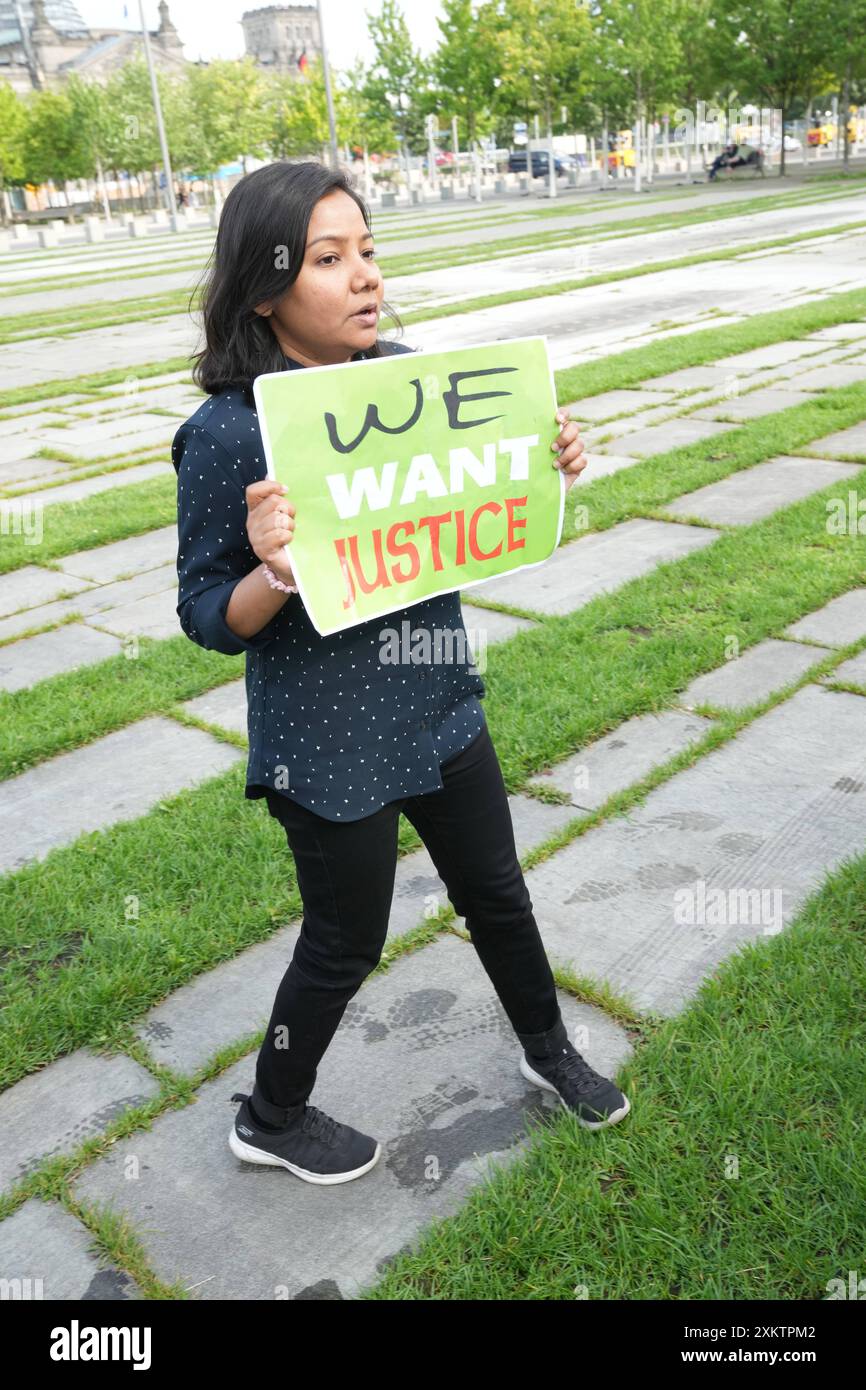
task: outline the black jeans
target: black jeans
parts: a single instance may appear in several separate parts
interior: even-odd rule
[[[283,824],[295,862],[303,909],[302,923],[291,962],[279,986],[264,1042],[257,1059],[253,1106],[266,1121],[279,1118],[269,1111],[305,1102],[314,1086],[318,1065],[338,1027],[347,1004],[377,964],[386,938],[396,872],[399,815],[403,812],[422,838],[458,915],[464,917],[471,940],[515,1031],[547,1042],[547,1031],[564,1029],[551,968],[544,949],[517,854],[507,793],[487,724],[469,746],[442,765],[443,789],[393,801],[371,815],[353,822],[333,822],[270,790],[266,795],[269,811]]]

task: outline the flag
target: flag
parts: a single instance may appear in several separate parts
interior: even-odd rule
[[[298,69],[302,74],[306,71],[308,64],[306,53],[306,49],[304,49],[298,59],[297,64]]]

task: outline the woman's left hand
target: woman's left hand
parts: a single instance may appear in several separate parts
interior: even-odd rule
[[[566,480],[566,491],[571,487],[588,463],[583,442],[580,436],[578,423],[572,420],[568,411],[564,408],[558,408],[555,418],[562,428],[550,448],[559,452],[557,458],[553,461],[555,466],[560,468]]]

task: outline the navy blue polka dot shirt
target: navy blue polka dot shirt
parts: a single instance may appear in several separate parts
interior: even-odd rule
[[[466,635],[459,592],[446,593],[323,637],[310,621],[300,595],[290,595],[275,616],[248,640],[237,635],[226,623],[226,610],[235,585],[261,562],[247,543],[245,488],[268,474],[255,405],[238,387],[211,394],[177,431],[172,446],[172,461],[178,476],[178,616],[182,630],[201,647],[233,655],[245,651],[249,741],[245,796],[251,800],[277,791],[331,821],[354,821],[371,814],[392,800],[442,789],[441,764],[464,749],[481,731],[486,720],[479,699],[487,693]],[[411,351],[400,344],[381,343],[385,351]],[[399,641],[388,648],[385,634],[393,630]],[[301,364],[286,356],[286,369],[303,369]]]

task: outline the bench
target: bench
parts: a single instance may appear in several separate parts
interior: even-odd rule
[[[766,177],[765,158],[763,151],[757,150],[747,163],[734,166],[723,166],[716,172],[716,181],[723,176],[727,179],[751,175],[762,178]],[[704,169],[709,176],[711,164],[707,164]]]

